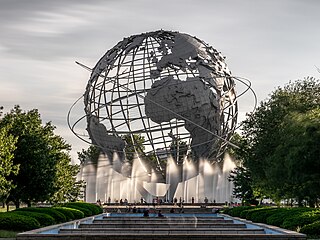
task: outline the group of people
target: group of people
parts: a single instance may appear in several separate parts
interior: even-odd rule
[[[145,209],[143,212],[143,217],[149,217],[149,209]],[[157,216],[160,217],[164,217],[164,216],[161,211],[162,210],[158,210]]]

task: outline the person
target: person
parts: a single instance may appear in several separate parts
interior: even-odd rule
[[[179,209],[179,213],[184,213],[184,209],[182,205]]]
[[[134,206],[132,210],[133,213],[136,213],[137,212],[137,208]]]
[[[176,196],[173,200],[175,206],[177,204],[177,200]]]
[[[149,217],[149,210],[147,209],[146,208],[143,212],[143,217]]]
[[[193,196],[191,200],[192,204],[194,204],[194,200],[195,200]]]
[[[158,213],[158,217],[164,217],[164,216],[161,212],[161,210],[159,210]]]
[[[208,198],[206,196],[204,199],[204,203],[207,204],[208,202]]]
[[[111,201],[111,199],[112,198],[108,197],[108,205],[110,205]]]
[[[170,211],[170,213],[174,213],[175,212],[174,208],[171,208]]]

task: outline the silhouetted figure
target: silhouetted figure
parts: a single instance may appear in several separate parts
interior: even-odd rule
[[[147,209],[146,208],[143,212],[143,217],[149,217],[149,210]]]
[[[164,216],[161,212],[161,210],[159,210],[158,213],[158,217],[164,217]]]

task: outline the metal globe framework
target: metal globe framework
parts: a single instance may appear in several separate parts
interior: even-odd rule
[[[225,150],[236,127],[238,112],[237,97],[235,89],[235,80],[228,69],[223,56],[216,50],[198,38],[183,33],[160,30],[132,36],[125,38],[108,51],[97,63],[92,72],[83,96],[87,123],[87,128],[91,141],[106,151],[123,151],[124,144],[120,135],[130,135],[134,142],[134,134],[140,134],[144,139],[143,145],[147,154],[154,154],[158,157],[160,153],[169,155],[171,143],[175,140],[184,141],[191,152],[195,151],[195,159],[206,158],[212,163],[220,161]],[[74,126],[84,118],[80,118],[71,128],[74,133]]]

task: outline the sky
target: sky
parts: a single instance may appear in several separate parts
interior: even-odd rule
[[[226,62],[233,75],[249,79],[259,101],[265,100],[272,91],[289,82],[309,76],[320,78],[315,66],[320,66],[320,1],[316,0],[166,0],[53,0],[0,0],[0,106],[4,106],[4,112],[9,112],[17,103],[24,110],[38,109],[44,122],[50,121],[57,127],[56,132],[72,145],[71,157],[76,162],[78,150],[89,148],[87,144],[78,139],[69,129],[67,122],[67,114],[71,106],[84,92],[90,73],[74,63],[78,61],[90,67],[94,66],[107,50],[111,48],[124,38],[132,35],[161,29],[186,33],[201,39],[222,53],[226,58]],[[247,93],[239,102],[240,121],[245,118],[245,113],[253,110],[253,96]],[[76,119],[83,115],[81,103],[79,108],[72,117]]]

